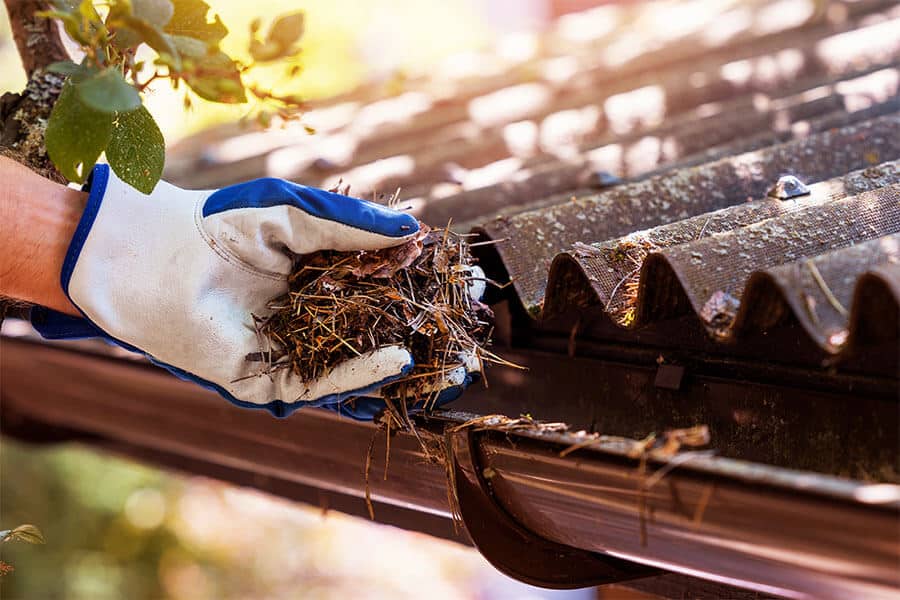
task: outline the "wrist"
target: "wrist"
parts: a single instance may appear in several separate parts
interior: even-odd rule
[[[4,196],[0,202],[3,212],[0,216],[0,243],[3,247],[0,257],[0,294],[19,300],[42,305],[55,310],[75,315],[80,314],[67,298],[60,285],[60,275],[68,247],[76,229],[86,201],[87,194],[52,182],[34,173],[25,167],[8,159],[0,159],[0,173],[5,181],[0,192]]]

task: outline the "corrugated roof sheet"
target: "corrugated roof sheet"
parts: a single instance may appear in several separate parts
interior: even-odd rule
[[[868,166],[867,161],[877,163],[883,157],[900,157],[900,115],[892,115],[860,124],[809,136],[805,138],[689,168],[672,171],[638,182],[614,187],[608,191],[590,195],[578,195],[554,205],[492,220],[481,227],[489,238],[508,240],[497,247],[524,304],[531,313],[537,311],[543,302],[548,268],[554,256],[565,251],[575,243],[609,240],[635,231],[684,219],[764,197],[782,174],[794,174],[809,183]]]
[[[458,229],[472,227],[496,246],[482,248],[486,264],[505,267],[518,303],[533,317],[551,318],[578,310],[605,313],[611,323],[639,331],[652,323],[685,317],[698,319],[712,340],[727,342],[796,322],[825,356],[850,355],[875,347],[897,354],[897,316],[900,299],[900,95],[900,6],[875,0],[824,3],[787,0],[776,4],[707,1],[604,8],[562,18],[544,35],[518,35],[500,41],[494,51],[451,62],[430,75],[412,79],[394,96],[375,84],[317,106],[306,120],[320,131],[310,138],[293,129],[261,133],[225,128],[181,142],[171,154],[169,177],[193,187],[221,185],[260,175],[288,176],[308,184],[330,186],[343,179],[359,195],[390,193],[398,186],[414,213],[436,226],[453,219]],[[809,187],[809,194],[783,200],[767,194],[783,175],[792,175]]]

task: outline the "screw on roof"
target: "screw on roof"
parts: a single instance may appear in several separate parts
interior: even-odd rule
[[[768,190],[767,195],[778,199],[785,200],[801,196],[808,195],[811,193],[808,187],[796,177],[792,175],[785,175],[780,177],[776,184]]]

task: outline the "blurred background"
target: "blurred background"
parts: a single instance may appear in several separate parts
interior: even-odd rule
[[[487,47],[500,33],[539,28],[549,20],[553,3],[549,0],[335,0],[328,2],[293,0],[269,0],[263,4],[207,0],[212,12],[217,13],[230,31],[221,46],[232,57],[248,61],[249,25],[256,18],[261,18],[265,28],[267,21],[281,14],[302,10],[307,16],[301,55],[294,61],[280,61],[269,67],[255,67],[247,80],[284,94],[298,93],[310,100],[325,98],[351,89],[365,80],[399,78],[425,72],[451,55]],[[183,91],[174,91],[165,80],[151,89],[146,102],[162,129],[169,144],[216,123],[237,121],[252,108],[245,105],[221,105],[200,101],[188,112],[183,109]],[[0,90],[20,90],[26,81],[16,51],[9,35],[9,24],[4,10],[0,30]],[[286,66],[298,63],[303,69],[298,78],[285,78]]]
[[[0,442],[0,530],[32,522],[44,532],[46,545],[7,543],[0,546],[0,558],[16,570],[0,578],[0,595],[5,599],[173,599],[177,600],[315,598],[592,598],[593,591],[549,592],[519,584],[499,574],[474,550],[449,542],[286,501],[206,479],[168,473],[72,445],[38,449],[3,438]],[[275,0],[259,3],[206,0],[232,31],[222,44],[232,56],[242,57],[248,43],[250,21],[300,9],[306,11],[307,25],[299,61],[304,70],[297,80],[285,80],[283,62],[276,68],[254,70],[252,80],[283,93],[300,93],[313,100],[345,92],[367,79],[399,80],[425,71],[451,54],[483,48],[500,33],[542,27],[553,8],[543,0],[333,0],[326,2]],[[241,119],[248,107],[196,102],[192,110],[183,109],[183,93],[164,85],[151,89],[147,102],[170,144],[205,127]],[[4,12],[0,9],[0,92],[21,90],[26,82]]]
[[[591,591],[549,592],[514,582],[493,569],[476,551],[454,543],[283,500],[262,493],[201,478],[178,476],[75,446],[39,449],[2,439],[2,489],[0,493],[0,526],[5,529],[29,522],[40,526],[47,544],[4,543],[0,557],[16,569],[0,579],[0,596],[6,600],[119,600],[201,600],[317,598],[593,598]]]

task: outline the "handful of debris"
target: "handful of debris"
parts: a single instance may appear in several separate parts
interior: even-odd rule
[[[464,237],[449,230],[433,230],[423,224],[418,235],[406,244],[384,250],[348,252],[322,251],[298,257],[289,281],[290,289],[287,294],[271,301],[272,315],[257,321],[258,330],[267,337],[276,349],[271,369],[290,368],[304,380],[321,377],[340,362],[387,345],[404,345],[411,353],[416,364],[411,372],[383,389],[384,396],[405,401],[406,407],[431,408],[446,375],[463,364],[466,356],[473,357],[479,362],[504,362],[486,349],[492,328],[493,314],[488,307],[472,297],[470,288],[484,285],[484,275],[472,269],[474,261]]]

